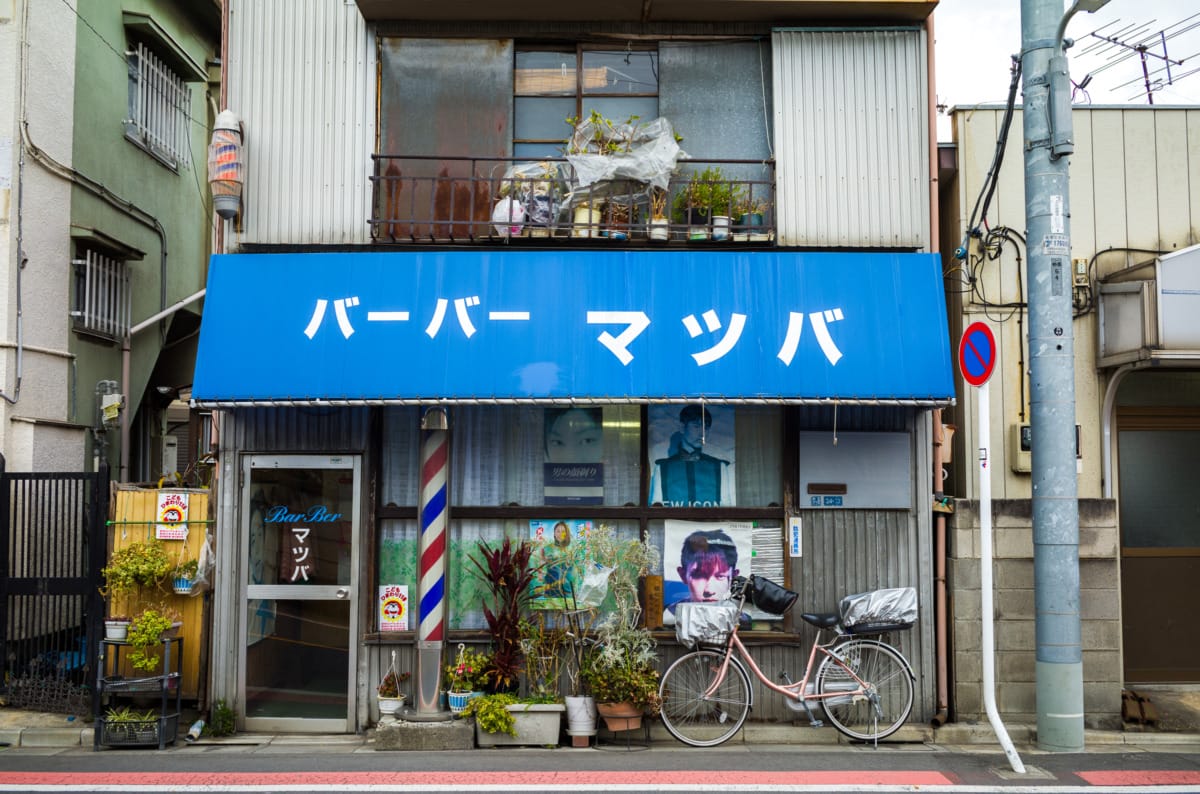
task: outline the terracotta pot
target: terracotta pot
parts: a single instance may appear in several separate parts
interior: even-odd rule
[[[622,702],[618,703],[596,703],[598,714],[604,718],[606,726],[612,732],[633,730],[641,727],[643,713],[642,709],[630,702]]]

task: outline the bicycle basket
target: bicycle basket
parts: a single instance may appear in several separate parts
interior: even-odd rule
[[[721,603],[680,602],[675,609],[675,627],[677,640],[689,649],[693,649],[701,645],[724,645],[731,631],[737,626],[738,614],[737,606],[729,602]]]
[[[798,597],[797,593],[793,592],[766,578],[753,574],[750,578],[751,592],[751,599],[756,607],[766,612],[779,615],[786,613],[794,604]]]
[[[915,588],[903,587],[878,590],[846,596],[840,601],[841,626],[849,632],[861,634],[911,629],[917,618],[917,598]]]

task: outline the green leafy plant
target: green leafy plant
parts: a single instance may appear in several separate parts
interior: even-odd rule
[[[563,651],[568,645],[568,633],[565,629],[551,625],[547,613],[539,611],[529,619],[521,620],[522,635],[521,644],[524,660],[528,694],[547,702],[559,702],[561,698],[559,690],[559,679],[563,658]]]
[[[157,716],[153,710],[143,712],[134,710],[128,706],[112,707],[106,710],[104,717],[105,723],[111,725],[136,723],[151,722],[156,722]]]
[[[128,596],[138,592],[140,588],[155,588],[168,578],[174,566],[162,541],[156,538],[133,543],[113,552],[107,565],[101,571],[105,583],[100,592],[106,597]]]
[[[715,215],[729,215],[733,212],[734,202],[734,187],[719,166],[711,166],[699,172],[693,172],[685,185],[674,197],[672,206],[676,221],[686,221],[690,210],[706,216]]]
[[[209,714],[209,720],[205,728],[205,732],[216,737],[232,735],[236,730],[236,714],[223,699],[218,699],[212,704]]]
[[[583,119],[571,115],[564,120],[573,130],[566,147],[566,154],[571,155],[584,154],[615,155],[627,153],[632,149],[632,145],[637,133],[639,116],[633,114],[623,123],[614,122],[592,108],[587,118]]]
[[[177,563],[172,569],[169,576],[170,579],[195,579],[198,571],[198,560],[194,559],[190,559]]]
[[[153,670],[158,666],[159,660],[157,651],[150,650],[160,643],[163,633],[171,628],[177,616],[168,610],[161,610],[152,607],[144,610],[133,619],[128,629],[126,642],[132,647],[128,657],[133,667],[140,670]]]
[[[377,693],[380,698],[398,698],[401,696],[400,689],[400,685],[410,679],[411,675],[409,672],[398,673],[394,670],[389,670],[377,687]]]
[[[458,654],[454,662],[444,667],[444,684],[448,692],[472,692],[482,690],[487,684],[488,672],[492,666],[492,655],[481,651],[477,651],[460,644]]]
[[[598,702],[631,702],[652,715],[659,709],[656,641],[650,632],[641,625],[641,609],[638,599],[638,582],[658,565],[659,555],[655,548],[641,540],[620,538],[609,526],[602,524],[589,534],[589,554],[596,564],[611,570],[607,581],[616,607],[595,626],[596,644],[581,660],[580,679]]]
[[[516,541],[506,536],[495,549],[484,542],[478,545],[476,554],[469,558],[474,575],[489,585],[492,592],[494,608],[484,605],[483,611],[493,645],[492,662],[487,672],[487,684],[494,692],[507,691],[516,688],[523,665],[521,646],[521,620],[531,598],[531,588],[537,568],[531,562],[533,547],[528,541]]]
[[[765,214],[768,207],[768,203],[766,199],[756,196],[752,197],[746,192],[740,190],[735,194],[734,202],[733,217],[740,217],[746,215]]]
[[[503,733],[516,737],[515,716],[506,707],[516,704],[518,700],[516,696],[508,693],[497,693],[474,698],[470,700],[460,716],[464,717],[473,716],[479,728],[488,733]]]

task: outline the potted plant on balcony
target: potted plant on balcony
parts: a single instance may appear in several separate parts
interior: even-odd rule
[[[735,197],[733,214],[736,219],[734,230],[734,240],[745,240],[758,239],[768,205],[767,200],[750,192],[739,191]]]
[[[667,193],[664,189],[653,186],[650,190],[650,217],[648,235],[650,240],[659,241],[665,241],[669,239],[669,220],[666,214]]]
[[[728,235],[729,219],[734,203],[733,186],[719,166],[710,166],[701,171],[692,173],[687,183],[675,196],[672,204],[676,221],[689,224],[688,237],[693,240],[707,239],[711,228],[715,239],[722,239]]]

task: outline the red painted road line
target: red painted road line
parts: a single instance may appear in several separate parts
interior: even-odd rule
[[[1074,773],[1079,777],[1092,785],[1103,786],[1170,785],[1193,785],[1200,786],[1200,771],[1176,770],[1105,770],[1103,771],[1088,771]]]
[[[291,773],[129,772],[125,773],[93,772],[0,772],[0,782],[10,785],[125,785],[130,786],[283,785],[420,785],[435,786],[542,785],[587,782],[589,786],[655,784],[695,785],[710,788],[725,785],[835,785],[923,786],[950,785],[953,781],[941,773],[929,771],[799,771],[777,772],[747,771],[574,771],[549,772],[317,772]]]

